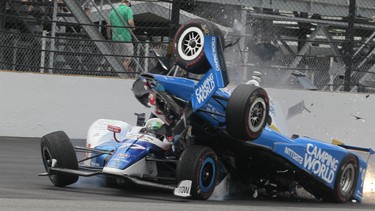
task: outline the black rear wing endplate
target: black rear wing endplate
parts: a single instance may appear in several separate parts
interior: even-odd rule
[[[352,146],[344,144],[342,144],[338,145],[346,149],[354,150],[363,152],[367,152],[371,154],[371,155],[375,154],[375,151],[374,150],[370,148],[366,148],[354,146]]]

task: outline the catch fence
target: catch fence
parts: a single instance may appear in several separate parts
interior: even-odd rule
[[[238,0],[234,1],[214,0],[147,0],[131,1],[134,15],[135,27],[132,33],[133,54],[119,42],[112,39],[116,34],[111,33],[112,27],[108,26],[110,12],[122,3],[118,0],[6,0],[0,2],[0,69],[4,70],[58,74],[69,74],[120,77],[136,77],[140,73],[150,71],[156,64],[158,58],[166,62],[169,67],[174,65],[172,48],[173,36],[179,26],[189,20],[195,18],[206,19],[217,24],[224,33],[226,44],[235,44],[225,50],[226,60],[231,81],[235,84],[244,83],[252,78],[254,71],[261,72],[261,84],[266,87],[329,90],[334,91],[375,92],[375,62],[374,58],[375,46],[375,1],[371,0]],[[123,62],[126,57],[130,62],[127,67]],[[132,29],[125,24],[124,28]]]

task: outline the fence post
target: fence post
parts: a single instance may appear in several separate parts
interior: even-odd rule
[[[55,52],[56,50],[55,46],[56,28],[57,14],[58,4],[57,0],[54,0],[53,12],[53,16],[52,20],[53,20],[51,27],[51,33],[50,50],[51,50],[49,58],[49,73],[53,73],[54,63]]]
[[[0,1],[0,14],[5,14],[6,12],[6,1]],[[0,19],[0,30],[3,30],[5,25],[5,16],[2,16]]]
[[[346,36],[345,40],[346,40],[344,47],[344,60],[346,68],[344,80],[344,91],[349,92],[351,89],[351,76],[353,69],[353,65],[354,45],[354,28],[356,13],[356,0],[350,0],[349,3],[348,27],[346,32]]]
[[[4,1],[0,1],[0,14],[5,14],[6,12],[6,2]],[[5,30],[5,16],[1,16],[0,19],[0,29],[1,31]],[[4,50],[0,50],[0,62],[5,62],[4,54]],[[1,63],[0,64],[0,69],[5,69],[5,64]],[[3,42],[4,39],[1,39],[1,42]],[[2,43],[0,43],[2,45],[4,44]]]
[[[46,55],[46,41],[47,31],[45,30],[43,30],[42,35],[43,37],[41,39],[42,42],[41,47],[41,54],[40,69],[40,73],[45,73],[45,63],[46,59],[45,61]]]
[[[248,66],[249,58],[249,50],[247,46],[248,44],[249,39],[246,36],[248,32],[247,20],[247,16],[248,12],[246,8],[242,6],[241,11],[240,22],[243,27],[241,30],[240,35],[241,33],[242,38],[240,41],[240,51],[242,51],[243,55],[243,67],[242,72],[243,70],[243,76],[242,81],[238,82],[241,83],[245,83],[250,79],[248,71],[249,70]]]
[[[177,31],[178,27],[179,27],[180,17],[181,1],[179,0],[173,0],[172,5],[171,25],[171,31],[170,35],[172,39]]]
[[[144,66],[144,70],[147,72],[149,72],[149,57],[148,59],[150,50],[150,43],[149,45],[150,40],[147,39],[145,43],[145,53]]]
[[[13,53],[12,57],[13,55],[12,60],[12,70],[14,70],[15,71],[17,67],[17,57],[18,53],[19,41],[19,36],[14,36],[13,41]]]

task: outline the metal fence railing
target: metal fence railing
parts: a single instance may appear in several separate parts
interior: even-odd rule
[[[330,1],[312,0],[239,0],[235,1],[213,0],[147,0],[131,1],[135,25],[132,37],[133,53],[119,41],[114,41],[109,35],[116,36],[108,31],[115,28],[108,25],[110,12],[121,4],[121,0],[6,0],[0,2],[0,70],[24,71],[59,74],[77,74],[119,77],[136,77],[138,73],[149,71],[156,63],[156,53],[163,57],[173,57],[170,47],[175,32],[180,25],[193,18],[203,18],[215,23],[224,31],[226,43],[234,42],[239,39],[238,43],[226,49],[226,59],[230,77],[233,83],[243,83],[250,79],[254,71],[262,73],[262,85],[266,87],[295,88],[314,88],[322,90],[341,91],[375,92],[375,0],[334,0]],[[124,58],[129,58],[130,64],[123,64]],[[133,29],[125,24],[119,28]]]

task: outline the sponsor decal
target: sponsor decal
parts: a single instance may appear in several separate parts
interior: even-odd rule
[[[183,182],[182,180],[176,189],[175,187],[174,193],[176,196],[185,197],[189,197],[190,195],[191,188],[192,184],[192,181],[190,180],[183,180]]]
[[[154,93],[150,93],[148,99],[148,104],[149,106],[153,106],[156,105],[156,94]]]
[[[188,194],[190,191],[190,187],[185,186],[182,186],[178,187],[178,192],[182,194]]]
[[[291,149],[287,147],[285,147],[284,153],[291,157],[291,158],[297,162],[302,165],[303,161],[303,157],[299,155],[299,154],[295,152]]]
[[[311,172],[322,179],[328,183],[332,183],[333,182],[335,173],[338,167],[338,165],[339,161],[330,154],[327,152],[318,147],[313,145],[314,144],[307,144],[307,149],[306,147],[307,152],[305,155],[304,164],[304,168]]]
[[[218,59],[218,57],[216,43],[217,45],[216,38],[217,37],[212,37],[212,54],[214,61],[214,63],[215,67],[214,67],[216,71],[220,71],[219,57]]]
[[[125,153],[122,153],[118,154],[119,157],[124,158],[128,158],[131,156],[129,154]]]
[[[121,133],[121,127],[116,126],[112,125],[108,125],[107,128],[107,130],[115,133]]]
[[[214,77],[212,73],[210,73],[210,74],[205,80],[195,91],[196,96],[199,104],[206,100],[215,89],[216,85],[215,84]]]

